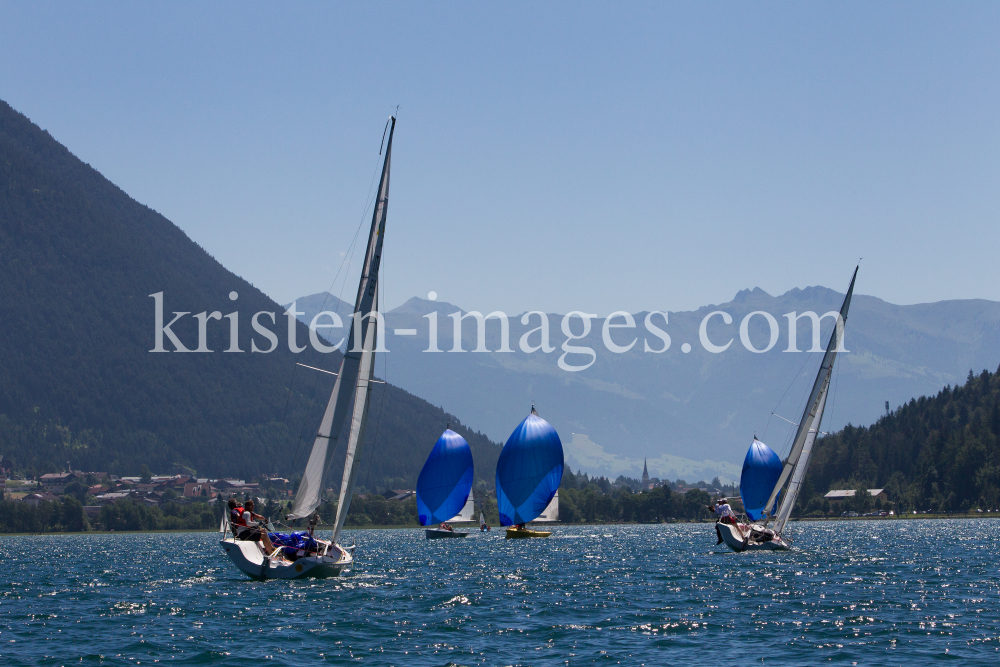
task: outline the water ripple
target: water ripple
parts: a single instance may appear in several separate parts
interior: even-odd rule
[[[0,580],[0,660],[6,665],[139,665],[147,662],[245,666],[247,659],[278,664],[305,660],[341,664],[350,660],[375,665],[439,665],[664,664],[681,658],[697,664],[850,662],[884,665],[958,658],[968,663],[995,664],[1000,650],[999,580],[993,558],[1000,536],[1000,522],[989,520],[823,523],[801,524],[793,552],[733,554],[715,547],[712,525],[557,527],[552,540],[506,541],[499,531],[459,540],[426,541],[419,530],[364,530],[353,532],[359,562],[352,573],[339,579],[259,582],[244,578],[222,555],[215,533],[2,537],[7,556]]]

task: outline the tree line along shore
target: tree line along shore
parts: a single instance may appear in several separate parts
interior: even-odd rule
[[[867,427],[849,426],[819,440],[794,516],[800,519],[836,518],[846,513],[893,512],[894,516],[993,516],[1000,508],[1000,374],[984,370],[979,376],[970,372],[964,385],[944,388],[935,396],[913,399]],[[87,484],[95,480],[76,480],[60,498],[43,499],[35,503],[5,499],[0,504],[0,533],[92,530],[184,530],[212,528],[221,520],[221,501],[228,496],[216,489],[187,498],[165,493],[153,504],[140,497],[128,497],[94,508]],[[715,495],[738,496],[738,488],[716,481],[691,488],[679,481],[642,485],[638,480],[621,477],[614,481],[566,470],[560,489],[560,521],[564,523],[645,523],[706,520],[711,517],[706,507]],[[389,499],[402,495],[391,491],[384,495],[359,489],[346,522],[350,526],[415,525],[416,505],[412,498]],[[262,495],[264,514],[279,518],[294,488],[275,489],[265,483],[230,488],[237,495]],[[478,505],[491,525],[498,525],[493,489],[480,476],[474,490]],[[830,488],[855,490],[854,495],[835,503],[825,496]],[[329,501],[318,509],[324,521],[331,522],[337,505]],[[411,481],[399,478],[383,478],[387,485]],[[867,493],[871,489],[884,490],[877,498]]]

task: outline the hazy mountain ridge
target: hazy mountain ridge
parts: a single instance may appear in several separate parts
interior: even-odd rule
[[[655,322],[671,336],[671,346],[664,354],[643,353],[643,337],[656,350],[663,344],[644,330],[645,312],[634,314],[636,332],[611,331],[617,345],[638,336],[638,343],[626,354],[613,354],[602,344],[602,319],[594,319],[589,336],[573,343],[593,347],[598,359],[584,371],[569,374],[556,366],[564,339],[558,314],[549,314],[552,353],[525,354],[518,349],[519,336],[540,323],[535,315],[525,327],[518,316],[509,316],[511,353],[499,353],[500,328],[495,319],[487,321],[487,353],[475,353],[476,331],[471,317],[462,323],[463,354],[452,352],[452,312],[468,312],[448,303],[415,298],[385,314],[388,373],[393,381],[435,403],[471,417],[494,439],[504,439],[517,423],[524,407],[533,401],[562,434],[569,461],[596,473],[638,473],[643,457],[649,457],[652,474],[672,478],[716,471],[730,477],[737,476],[748,441],[755,433],[780,451],[793,427],[771,415],[771,411],[797,422],[822,355],[811,352],[788,353],[788,313],[812,311],[819,315],[839,309],[844,294],[816,285],[773,296],[758,288],[740,290],[731,301],[686,312],[669,312],[666,326],[657,315]],[[961,382],[970,369],[995,368],[1000,360],[1000,303],[983,300],[960,300],[903,306],[856,293],[848,320],[845,354],[840,355],[823,429],[831,432],[849,424],[871,424],[884,414],[886,399],[894,408],[916,396],[936,394],[942,386]],[[773,314],[781,334],[771,351],[751,354],[740,342],[739,324],[748,313],[759,310]],[[730,349],[718,355],[704,351],[699,341],[699,326],[706,315],[720,309],[732,315],[733,323],[726,326],[718,315],[708,322],[709,339],[721,344],[732,337]],[[770,339],[764,317],[755,316],[747,329],[752,343],[761,350]],[[439,353],[428,353],[428,313],[437,311]],[[811,324],[803,319],[797,324],[797,348],[804,351],[812,347]],[[296,300],[308,323],[325,295],[313,295]],[[823,320],[821,347],[825,348],[833,320]],[[417,337],[394,336],[396,329],[417,329]],[[574,434],[586,435],[587,448],[573,446]],[[598,461],[612,469],[598,469],[582,460]],[[350,313],[351,306],[342,302],[339,313]],[[689,354],[681,352],[683,342],[693,345]],[[582,324],[576,318],[571,329],[580,333]],[[863,266],[858,281],[863,289]]]

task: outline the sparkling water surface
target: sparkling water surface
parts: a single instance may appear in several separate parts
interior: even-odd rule
[[[357,565],[343,577],[328,580],[254,581],[242,575],[223,555],[215,533],[200,533],[0,537],[4,556],[0,579],[0,665],[123,664],[299,664],[442,665],[671,664],[837,664],[894,665],[960,660],[967,664],[1000,663],[1000,577],[997,566],[1000,521],[984,520],[868,521],[795,524],[794,551],[734,554],[716,547],[712,524],[628,526],[556,526],[552,539],[508,540],[497,530],[463,539],[427,541],[417,529],[346,531],[346,542],[357,542]]]

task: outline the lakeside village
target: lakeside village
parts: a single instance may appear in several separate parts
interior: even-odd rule
[[[290,506],[298,481],[266,476],[248,481],[234,478],[201,478],[186,474],[154,475],[143,465],[139,476],[119,476],[107,473],[70,470],[31,477],[0,467],[0,532],[74,532],[90,530],[125,531],[210,529],[218,526],[228,498],[252,499],[265,516],[281,518]],[[735,511],[742,512],[738,485],[723,484],[719,479],[694,484],[650,478],[645,468],[641,480],[621,476],[615,481],[566,470],[560,490],[560,523],[646,523],[712,520],[707,507],[717,497],[728,497]],[[362,489],[355,496],[347,522],[349,526],[417,526],[415,491],[395,488],[373,493]],[[894,511],[885,489],[834,490],[813,498],[801,515],[818,518],[844,516],[892,516]],[[477,506],[492,525],[499,525],[493,489],[480,479],[474,490]],[[327,488],[326,501],[318,510],[324,523],[332,523],[336,513],[336,493]]]

